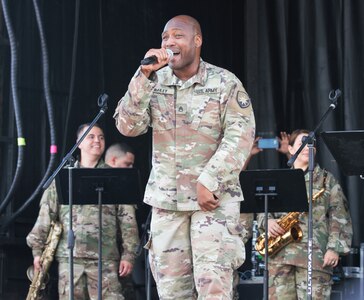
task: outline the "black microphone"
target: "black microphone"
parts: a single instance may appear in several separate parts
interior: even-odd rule
[[[140,64],[143,65],[149,65],[158,63],[158,59],[157,56],[153,55],[148,57],[147,57],[142,60],[141,60]],[[173,55],[173,51],[169,49],[166,49],[167,52],[169,57],[169,61],[171,59]]]

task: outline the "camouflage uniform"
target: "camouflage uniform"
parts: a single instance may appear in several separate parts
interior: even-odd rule
[[[243,233],[241,235],[242,240],[244,244],[244,248],[245,250],[245,245],[252,235],[253,222],[254,218],[254,214],[252,213],[241,213],[240,215],[239,222],[243,229]],[[233,298],[234,300],[238,300],[239,299],[238,286],[240,282],[240,276],[238,270],[234,270],[233,287]]]
[[[161,299],[195,299],[197,294],[200,299],[231,299],[232,295],[233,268],[238,268],[245,258],[245,253],[241,238],[242,228],[239,223],[239,202],[243,199],[238,177],[241,167],[248,156],[254,139],[255,123],[251,102],[240,81],[231,73],[201,60],[198,73],[184,82],[175,76],[168,66],[159,70],[148,79],[138,70],[129,85],[128,91],[119,103],[115,113],[116,125],[122,134],[129,136],[136,136],[147,132],[149,126],[153,126],[153,166],[146,189],[144,201],[153,207],[150,242],[149,241],[151,266]],[[197,201],[196,187],[198,181],[218,197],[221,206],[215,210],[208,212],[201,211]]]
[[[125,260],[134,263],[135,257],[135,249],[139,241],[134,205],[102,205],[102,249],[103,299],[124,299],[118,279],[119,260]],[[87,291],[91,299],[97,299],[98,263],[98,205],[73,205],[73,230],[75,235],[74,256],[74,299],[87,299]],[[33,256],[41,256],[52,220],[58,220],[62,223],[63,231],[56,252],[56,258],[59,263],[59,283],[58,287],[60,299],[68,299],[69,289],[69,266],[68,262],[69,252],[67,245],[67,237],[69,225],[69,205],[59,205],[54,181],[43,194],[40,204],[40,210],[38,218],[32,230],[27,237],[27,243],[32,248]],[[101,160],[96,167],[98,168],[109,167]],[[123,249],[120,257],[119,247]],[[120,240],[122,245],[117,245]],[[76,167],[80,167],[77,162]]]
[[[352,225],[346,199],[338,182],[329,172],[325,171],[317,165],[314,170],[313,187],[313,194],[317,193],[323,186],[324,178],[324,173],[327,172],[325,191],[320,197],[313,202],[313,246],[312,267],[313,271],[312,280],[312,291],[314,299],[330,299],[331,285],[332,267],[328,266],[323,268],[323,259],[326,251],[330,249],[341,255],[349,252],[351,244],[352,234]],[[299,242],[292,242],[286,246],[274,256],[269,258],[269,289],[270,299],[277,299],[281,300],[292,299],[305,299],[307,286],[307,248],[308,216],[306,212],[299,219],[299,225],[303,232],[303,239]],[[258,224],[260,228],[264,230],[264,214],[258,214]],[[269,218],[279,218],[286,214],[280,213],[269,214]],[[305,175],[307,190],[308,192],[308,185],[309,173]]]

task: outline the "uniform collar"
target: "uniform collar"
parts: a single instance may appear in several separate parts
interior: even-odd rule
[[[183,81],[173,74],[173,70],[168,66],[165,67],[156,73],[158,73],[158,78],[160,82],[162,85],[171,86],[177,86],[185,88],[187,88],[191,86],[196,83],[201,85],[204,86],[207,80],[207,75],[206,64],[200,57],[200,63],[198,71],[195,75],[186,81]]]
[[[105,165],[106,165],[103,159],[104,158],[100,158],[95,167],[95,168],[99,168],[104,166]],[[78,168],[83,168],[83,166],[81,166],[79,161],[77,160],[75,163],[75,167]]]

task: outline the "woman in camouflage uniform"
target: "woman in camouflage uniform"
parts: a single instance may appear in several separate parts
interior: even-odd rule
[[[313,174],[313,194],[324,188],[324,193],[313,202],[313,222],[312,293],[314,299],[330,299],[333,268],[337,265],[340,255],[348,253],[350,249],[352,236],[352,224],[348,208],[347,201],[339,184],[332,174],[316,165]],[[299,225],[304,233],[301,242],[293,242],[284,247],[276,254],[269,258],[269,299],[287,300],[292,299],[306,299],[307,279],[307,248],[308,214],[303,214],[299,219]],[[275,237],[284,233],[283,229],[277,224],[277,220],[284,215],[282,212],[268,215],[268,231],[270,236]],[[306,130],[296,130],[290,135],[289,151],[292,156],[302,144],[302,138],[310,133]],[[294,164],[295,169],[299,168],[305,171],[305,177],[307,188],[309,176],[307,171],[309,162],[308,147],[306,146],[297,158]],[[264,214],[258,214],[258,222],[260,229],[264,229]]]
[[[138,243],[138,230],[135,217],[135,211],[133,205],[102,205],[102,218],[103,222],[102,231],[102,298],[108,300],[122,300],[121,287],[117,276],[125,276],[131,273],[132,268],[135,258],[135,249]],[[99,229],[98,222],[99,210],[98,205],[73,205],[73,228],[75,239],[73,252],[74,258],[74,300],[89,299],[98,299],[98,235]],[[40,260],[52,221],[58,220],[63,225],[63,230],[55,255],[58,262],[59,281],[58,285],[59,299],[69,299],[69,252],[67,240],[67,236],[69,225],[69,205],[59,205],[55,182],[50,185],[41,198],[39,216],[32,230],[27,237],[27,243],[32,249],[34,260],[33,264],[36,270],[41,268]],[[105,147],[104,133],[99,126],[95,125],[86,136],[79,146],[81,154],[80,160],[76,162],[75,167],[80,168],[102,168],[108,167],[102,158]],[[87,130],[89,124],[82,124],[77,133],[77,139]],[[117,240],[122,240],[123,253],[119,253]],[[121,238],[116,237],[121,231]]]

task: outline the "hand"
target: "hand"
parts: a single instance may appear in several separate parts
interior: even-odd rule
[[[162,49],[151,49],[145,54],[145,58],[151,56],[155,55],[158,59],[158,62],[154,64],[146,65],[142,65],[141,68],[141,72],[148,78],[151,74],[153,72],[159,69],[165,65],[169,62],[170,58],[165,48],[160,48]]]
[[[123,260],[121,262],[120,260],[119,271],[119,275],[120,277],[124,277],[128,275],[132,272],[133,268],[133,266],[130,262]]]
[[[339,255],[334,251],[329,249],[330,250],[327,250],[324,256],[324,261],[322,267],[328,266],[329,267],[336,267],[338,263],[339,259]]]
[[[252,148],[250,152],[250,155],[253,156],[264,150],[258,147],[258,141],[262,138],[260,137],[256,137],[253,144]]]
[[[288,147],[289,145],[290,134],[288,134],[285,132],[280,132],[280,137],[281,138],[277,137],[280,145],[278,149],[276,150],[279,152],[286,155],[289,153]]]
[[[284,234],[285,232],[283,228],[279,226],[276,219],[268,219],[268,235],[274,238],[276,238],[276,237]]]
[[[197,189],[197,200],[200,207],[201,207],[202,211],[210,211],[215,209],[219,206],[219,202],[212,192],[211,192],[204,186],[201,183],[197,182],[196,191]]]
[[[38,273],[41,269],[40,256],[35,256],[33,261],[34,271],[38,271]]]

